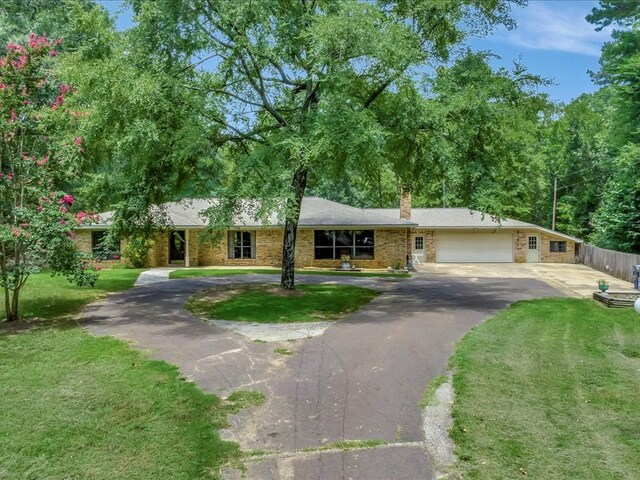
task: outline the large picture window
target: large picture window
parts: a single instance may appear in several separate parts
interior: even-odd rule
[[[374,259],[374,230],[349,231],[345,230],[316,230],[314,233],[314,259],[340,259],[344,256],[348,256],[352,259],[357,260]]]
[[[228,254],[230,259],[252,259],[256,258],[255,253],[255,232],[247,231],[230,231],[228,234]]]

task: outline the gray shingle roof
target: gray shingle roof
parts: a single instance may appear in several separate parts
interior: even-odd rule
[[[321,227],[329,228],[342,227],[385,227],[389,228],[414,227],[458,229],[472,228],[483,229],[510,228],[530,228],[578,242],[582,240],[537,225],[508,218],[498,221],[481,212],[464,208],[413,208],[410,222],[399,217],[399,209],[361,209],[317,197],[303,197],[299,226],[304,228]],[[201,213],[216,203],[216,199],[200,200],[186,199],[180,202],[170,202],[163,205],[166,210],[171,224],[175,227],[205,227],[208,223]],[[234,227],[258,228],[266,225],[277,226],[283,225],[276,214],[271,215],[266,222],[256,221],[250,214],[243,212],[234,217]],[[113,212],[100,213],[101,222],[86,228],[104,227],[109,225]]]
[[[349,206],[317,197],[306,197],[303,199],[300,220],[300,226],[377,226],[400,227],[415,227],[417,222],[400,219],[399,215],[395,216],[385,215],[377,212],[372,209],[362,209]]]
[[[357,208],[324,199],[317,197],[304,197],[302,203],[299,227],[412,227],[417,226],[415,222],[403,220],[398,217],[391,217],[379,214],[368,209]],[[176,227],[203,227],[207,225],[207,220],[203,217],[202,212],[216,203],[215,199],[203,200],[191,200],[187,199],[180,202],[168,202],[163,205],[166,211],[171,224]],[[281,226],[282,223],[275,214],[271,215],[266,222],[256,221],[249,213],[243,212],[234,217],[234,226],[241,227]],[[100,213],[101,223],[92,226],[107,226],[110,222],[113,212]]]
[[[485,229],[508,228],[524,228],[536,230],[571,240],[582,244],[582,240],[560,232],[551,230],[537,225],[508,218],[497,220],[488,215],[478,211],[465,208],[413,208],[411,212],[411,221],[417,223],[419,227],[443,229],[461,229],[470,228]],[[393,217],[399,217],[399,209],[368,209],[376,213]]]
[[[422,227],[441,228],[487,228],[510,227],[516,228],[533,227],[537,227],[536,225],[511,219],[494,220],[491,216],[478,211],[465,208],[413,208],[411,214],[411,220]],[[384,215],[399,217],[399,209],[369,209],[372,211]]]

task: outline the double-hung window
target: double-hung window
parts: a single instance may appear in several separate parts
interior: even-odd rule
[[[228,255],[230,259],[255,259],[255,232],[251,231],[228,231]]]
[[[314,233],[314,259],[340,259],[347,256],[353,259],[374,259],[374,230],[368,230],[350,231],[346,230],[316,230]]]

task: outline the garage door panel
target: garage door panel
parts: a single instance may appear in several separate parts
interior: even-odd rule
[[[436,234],[436,262],[445,263],[506,263],[513,262],[513,238],[511,233],[457,233],[453,234]]]

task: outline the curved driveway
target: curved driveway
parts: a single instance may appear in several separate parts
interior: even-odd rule
[[[182,306],[193,292],[210,286],[244,282],[274,283],[274,275],[248,275],[233,277],[214,277],[171,281],[132,289],[88,306],[83,313],[85,327],[97,335],[112,335],[132,341],[140,348],[151,351],[153,357],[176,364],[184,375],[208,391],[225,397],[235,389],[258,389],[266,394],[264,406],[246,410],[231,418],[232,427],[222,433],[225,438],[238,441],[244,450],[261,449],[275,453],[250,465],[245,477],[249,479],[317,479],[406,480],[435,478],[434,467],[424,447],[421,412],[418,405],[428,381],[444,372],[455,343],[473,326],[514,301],[562,294],[544,283],[533,279],[436,278],[418,275],[406,280],[383,278],[296,276],[299,283],[345,283],[375,288],[385,292],[363,309],[334,324],[322,336],[285,344],[296,353],[287,357],[272,352],[277,345],[252,342],[238,334],[195,320]],[[371,440],[384,440],[388,445],[369,450],[302,452],[345,440]],[[236,472],[225,472],[227,478],[240,478]]]

